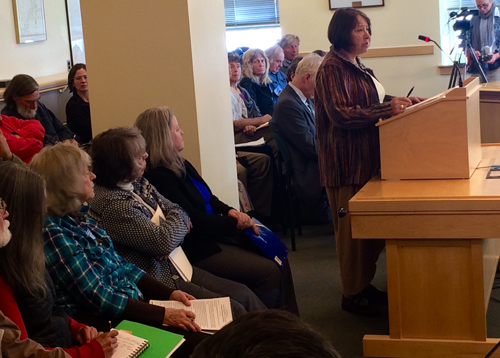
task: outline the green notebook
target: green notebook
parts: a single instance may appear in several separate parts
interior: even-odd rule
[[[132,335],[148,340],[149,347],[140,354],[140,358],[168,358],[185,340],[182,335],[180,335],[157,328],[134,322],[124,320],[116,326],[116,330],[120,330],[130,331]]]

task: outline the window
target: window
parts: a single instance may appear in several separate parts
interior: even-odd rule
[[[224,0],[225,13],[226,29],[230,29],[246,27],[271,26],[279,26],[279,13],[277,0]]]
[[[239,47],[259,48],[266,49],[276,43],[281,37],[278,2],[277,0],[224,0],[226,28],[226,47],[229,52]]]

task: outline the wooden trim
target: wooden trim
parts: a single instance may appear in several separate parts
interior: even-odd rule
[[[367,53],[360,56],[363,58],[387,57],[408,56],[430,55],[434,54],[434,45],[419,45],[417,46],[410,46],[378,48],[368,49]],[[298,54],[301,56],[305,56],[311,53],[312,52],[302,52]]]
[[[376,48],[370,49],[364,54],[360,56],[363,58],[386,57],[407,56],[431,55],[434,54],[434,45],[419,45],[417,46],[391,47],[385,48]]]

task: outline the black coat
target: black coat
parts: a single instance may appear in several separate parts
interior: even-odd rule
[[[186,169],[186,176],[180,178],[170,169],[163,167],[158,167],[153,169],[149,169],[144,173],[144,177],[164,196],[171,201],[177,204],[187,211],[190,217],[193,227],[191,231],[186,237],[182,246],[187,256],[193,264],[216,253],[220,252],[220,248],[215,241],[230,243],[238,240],[238,236],[243,232],[236,228],[237,220],[226,215],[232,208],[219,200],[216,196],[211,193],[210,189],[206,183],[201,177],[193,166],[186,159],[185,163]],[[189,177],[190,176],[204,184],[210,192],[210,204],[213,209],[213,214],[207,214],[205,200]]]

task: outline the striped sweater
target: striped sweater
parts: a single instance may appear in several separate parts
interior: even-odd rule
[[[378,93],[372,79],[368,73],[374,76],[371,70],[363,66],[358,58],[359,68],[339,52],[332,49],[325,58],[317,73],[315,93],[315,100],[316,122],[321,183],[326,187],[334,187],[350,185],[363,185],[380,171],[380,158],[378,129],[375,125],[379,118],[387,118],[393,115],[389,101],[393,98],[387,95],[380,104]]]

